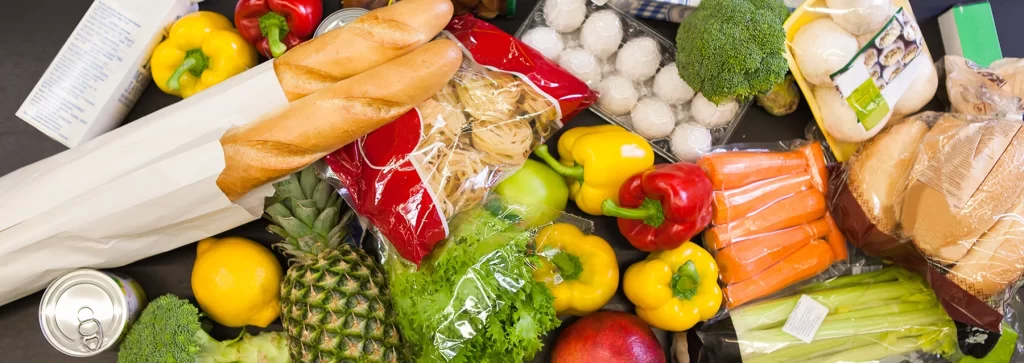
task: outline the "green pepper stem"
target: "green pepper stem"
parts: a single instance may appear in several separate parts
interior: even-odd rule
[[[186,71],[199,78],[208,67],[209,59],[202,51],[203,50],[197,48],[187,51],[182,63],[169,78],[167,82],[168,89],[176,91],[180,90],[180,79]]]
[[[572,254],[562,251],[556,254],[551,258],[551,262],[555,265],[564,280],[569,281],[578,279],[583,269],[582,263],[578,257]]]
[[[278,13],[270,12],[259,18],[259,24],[262,35],[268,40],[269,47],[271,54],[274,58],[279,57],[287,51],[287,46],[281,40],[286,36],[289,31],[286,19]]]
[[[680,266],[678,270],[672,276],[670,284],[674,296],[680,299],[688,300],[692,298],[696,295],[697,288],[700,282],[700,276],[696,269],[695,263],[691,260]]]
[[[540,145],[534,152],[534,154],[543,161],[556,172],[566,177],[574,178],[578,180],[582,180],[584,176],[584,168],[582,165],[566,166],[554,159],[549,152],[547,145]]]
[[[616,205],[611,199],[606,199],[602,204],[602,213],[607,216],[628,219],[644,220],[644,223],[656,228],[660,226],[664,221],[665,217],[661,202],[646,197],[639,208],[627,208]]]

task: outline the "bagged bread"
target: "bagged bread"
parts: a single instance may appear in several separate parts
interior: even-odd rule
[[[1000,64],[1006,73],[1011,75],[1014,82],[1010,82],[1001,74],[993,70],[982,68],[974,62],[959,56],[945,56],[942,62],[946,72],[946,85],[952,112],[967,115],[1008,117],[1020,119],[1020,115],[1024,110],[1022,104],[1024,89],[1024,70],[1018,66],[1013,68],[1013,63],[1000,61],[994,64]],[[1014,93],[1013,89],[1015,84],[1020,92]]]
[[[594,102],[596,96],[584,83],[511,36],[490,24],[467,15],[456,17],[448,26],[445,36],[458,40],[466,55],[456,75],[431,98],[391,123],[329,155],[325,160],[329,168],[324,175],[345,191],[355,211],[366,217],[405,259],[417,263],[448,233],[447,221],[458,213],[481,204],[493,186],[520,168],[532,150],[560,128],[563,120],[567,120]]]
[[[990,65],[991,69],[1000,75],[1006,82],[1001,88],[1017,97],[1024,99],[1024,59],[1018,58],[1005,58],[994,62]]]

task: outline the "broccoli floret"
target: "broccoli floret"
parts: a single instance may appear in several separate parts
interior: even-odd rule
[[[281,332],[264,333],[254,337],[244,334],[237,339],[223,342],[215,340],[202,327],[199,310],[188,301],[172,295],[164,295],[150,302],[136,322],[132,325],[119,350],[118,363],[187,363],[200,362],[205,363],[251,361],[268,362],[289,362],[286,339]],[[252,357],[243,361],[243,357]]]
[[[783,24],[789,13],[782,0],[705,0],[680,25],[677,35],[677,51],[676,64],[682,79],[712,102],[719,103],[729,98],[745,100],[770,89],[775,85],[782,82],[788,70],[788,64],[784,57],[786,39]]]

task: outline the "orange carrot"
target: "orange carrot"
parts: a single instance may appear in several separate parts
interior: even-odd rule
[[[727,306],[730,309],[777,292],[784,288],[814,276],[826,270],[833,262],[832,251],[828,244],[820,240],[816,240],[809,243],[792,254],[753,277],[744,281],[727,286],[723,290]]]
[[[836,224],[830,213],[826,213],[825,218],[829,225],[829,231],[826,240],[830,246],[837,261],[842,260],[846,260],[848,257],[848,252],[847,241],[845,237],[839,229]]]
[[[828,178],[828,171],[822,148],[820,142],[815,141],[807,145],[802,146],[797,150],[803,153],[808,163],[809,172],[815,185],[823,194],[827,194]]]
[[[796,173],[757,182],[740,188],[723,191],[713,191],[713,224],[724,224],[746,216],[755,211],[773,202],[806,189],[814,188],[810,174],[805,173]]]
[[[809,243],[829,234],[829,222],[823,218],[813,222],[790,228],[754,237],[737,242],[719,251],[716,255],[722,282],[726,284],[731,284],[747,280],[777,263]]]
[[[720,249],[726,247],[730,244],[743,238],[791,227],[810,222],[823,217],[826,211],[824,195],[816,189],[808,189],[787,197],[767,206],[752,214],[729,223],[718,225],[710,229],[705,235],[706,241]]]

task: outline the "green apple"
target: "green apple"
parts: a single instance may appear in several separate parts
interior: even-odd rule
[[[528,159],[521,169],[497,185],[495,191],[508,205],[510,211],[522,218],[527,227],[532,227],[543,225],[556,220],[565,209],[568,200],[569,190],[564,178],[544,163],[530,159]]]

